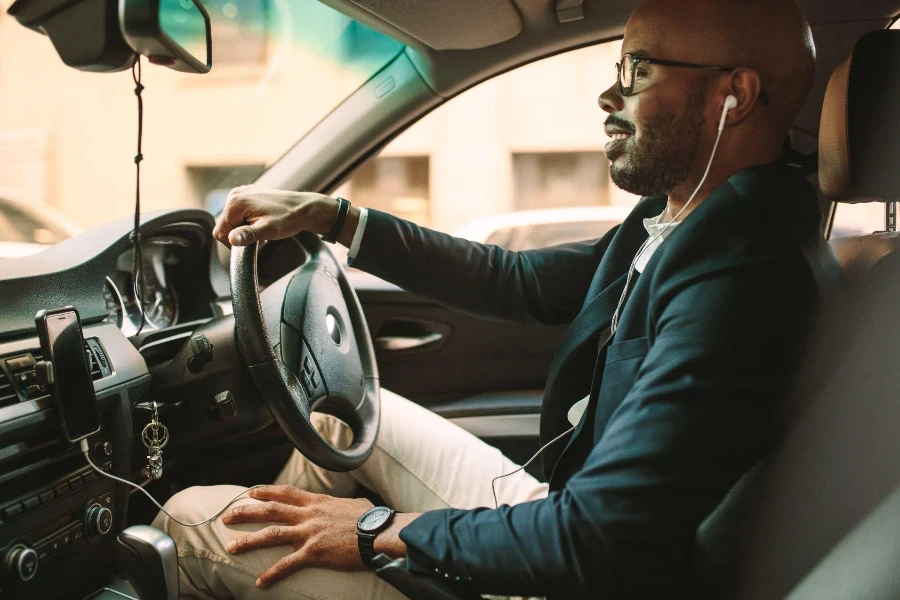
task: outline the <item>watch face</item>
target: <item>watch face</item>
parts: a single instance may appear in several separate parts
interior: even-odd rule
[[[376,507],[366,512],[358,521],[358,528],[364,532],[370,532],[378,530],[387,520],[391,515],[393,511],[386,507]]]

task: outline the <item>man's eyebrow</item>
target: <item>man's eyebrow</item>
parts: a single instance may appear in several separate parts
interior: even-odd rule
[[[628,52],[628,54],[640,58],[648,58],[651,54],[647,51],[642,49],[638,49]]]

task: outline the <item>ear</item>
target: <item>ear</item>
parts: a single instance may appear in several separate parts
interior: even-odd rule
[[[737,101],[736,106],[729,111],[725,122],[727,126],[732,126],[740,123],[746,119],[760,101],[760,96],[762,89],[762,81],[758,72],[752,69],[744,67],[739,67],[730,73],[730,77],[726,81],[725,89],[722,90],[722,104],[728,95],[734,96]]]

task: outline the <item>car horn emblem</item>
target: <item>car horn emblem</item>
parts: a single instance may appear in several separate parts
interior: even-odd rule
[[[330,336],[336,345],[340,345],[342,341],[341,327],[335,315],[330,312],[327,312],[325,320],[327,329]]]

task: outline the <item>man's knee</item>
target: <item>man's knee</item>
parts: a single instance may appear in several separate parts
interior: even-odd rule
[[[152,525],[174,536],[173,532],[180,529],[189,529],[184,524],[195,524],[208,519],[221,509],[226,503],[246,489],[238,486],[221,485],[219,486],[195,486],[187,488],[173,495],[164,505],[164,511],[159,512]]]

